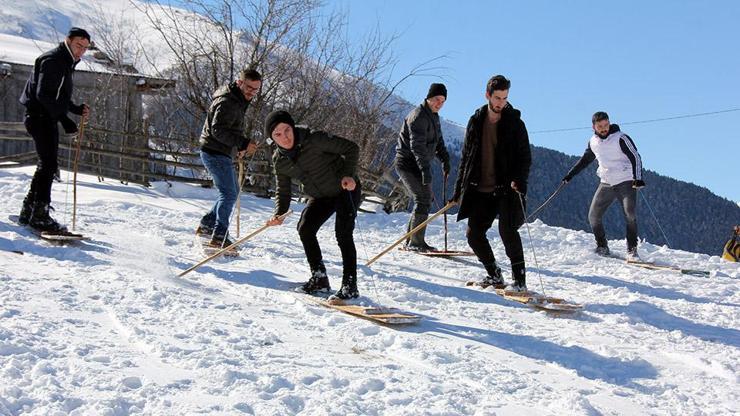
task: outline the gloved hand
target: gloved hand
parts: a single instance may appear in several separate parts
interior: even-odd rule
[[[77,124],[66,116],[64,116],[59,120],[66,134],[76,134],[78,131]]]
[[[633,188],[638,189],[642,188],[646,186],[644,181],[642,180],[633,180],[632,182],[632,186]]]
[[[449,160],[445,160],[442,162],[443,168],[443,172],[445,176],[449,176],[449,175],[451,168]]]

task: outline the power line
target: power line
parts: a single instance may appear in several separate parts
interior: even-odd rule
[[[740,111],[740,108],[733,108],[724,110],[709,112],[675,116],[669,117],[637,121],[617,123],[621,125],[627,125],[642,124],[665,121],[678,119],[691,118],[734,112]],[[529,132],[529,134],[547,133],[562,132],[592,129],[592,126],[580,127],[556,129],[542,130]]]

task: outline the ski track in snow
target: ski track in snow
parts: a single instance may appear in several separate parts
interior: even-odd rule
[[[309,275],[295,227],[302,206],[294,203],[295,212],[282,227],[271,227],[243,245],[239,260],[218,259],[179,279],[175,275],[203,258],[193,236],[194,227],[215,198],[215,191],[185,184],[155,183],[151,189],[80,175],[77,228],[91,239],[65,248],[41,241],[7,219],[19,209],[34,168],[0,169],[0,299],[0,415],[72,415],[185,414],[324,415],[510,415],[736,414],[739,410],[740,295],[737,282],[740,267],[713,256],[677,251],[643,242],[639,248],[644,259],[712,271],[710,278],[643,269],[593,255],[591,234],[552,227],[538,221],[530,225],[539,268],[535,266],[525,228],[521,230],[528,262],[528,286],[548,294],[586,305],[581,314],[554,316],[503,299],[488,291],[464,287],[465,280],[482,277],[483,269],[474,258],[434,259],[394,250],[369,267],[359,266],[360,289],[364,299],[423,315],[420,325],[390,328],[306,302],[291,290]],[[405,228],[407,214],[360,214],[355,234],[360,264],[386,247]],[[272,213],[272,201],[242,195],[242,236],[261,225]],[[330,219],[319,235],[333,287],[340,286],[341,262]],[[66,184],[54,183],[53,196],[59,221],[71,222],[65,211]],[[463,224],[449,220],[449,248],[466,249]],[[507,273],[507,260],[494,226],[490,233],[495,253]],[[441,246],[443,231],[440,220],[429,227],[428,241]],[[610,241],[613,251],[624,252],[624,241]],[[7,250],[24,250],[22,256]]]

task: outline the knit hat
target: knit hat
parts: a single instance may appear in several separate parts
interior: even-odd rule
[[[445,85],[441,83],[432,83],[429,88],[428,95],[427,93],[426,99],[441,95],[445,97],[446,100],[447,96],[447,90]]]
[[[283,110],[275,110],[268,114],[268,115],[265,119],[264,125],[265,131],[265,139],[268,143],[272,143],[271,133],[278,124],[283,123],[288,123],[291,127],[295,127],[295,123],[292,117],[287,111]]]
[[[67,35],[67,37],[71,38],[74,37],[79,37],[87,39],[89,42],[91,39],[89,33],[85,30],[81,28],[77,27],[71,27]]]

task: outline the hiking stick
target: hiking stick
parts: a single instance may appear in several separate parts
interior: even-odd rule
[[[451,201],[444,206],[444,207],[428,218],[423,222],[405,234],[396,241],[373,258],[368,261],[365,265],[369,266],[392,249],[409,237],[425,226],[434,219],[448,210],[458,203],[454,201]]]
[[[236,241],[230,245],[222,249],[186,270],[179,274],[178,273],[178,277],[181,277],[196,269],[206,263],[222,255],[227,251],[232,248],[246,241],[270,227],[271,225],[265,224],[248,235]],[[279,219],[283,220],[293,212],[290,210],[278,217]]]
[[[83,140],[84,134],[85,121],[86,117],[82,115],[79,125],[78,131],[77,142],[75,148],[75,154],[73,166],[73,200],[72,223],[72,231],[75,231],[76,223],[76,215],[77,189],[76,185],[77,181],[78,163],[80,153],[81,149],[81,141]]]

